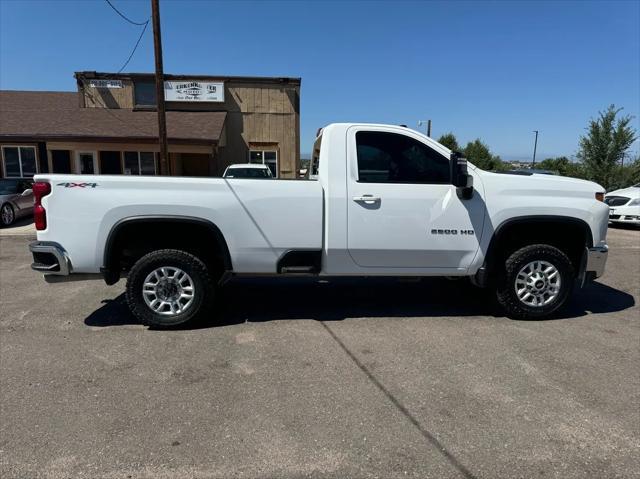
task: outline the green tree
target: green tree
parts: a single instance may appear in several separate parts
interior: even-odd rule
[[[614,180],[608,189],[609,191],[621,188],[625,188],[635,184],[640,183],[640,157],[636,156],[637,157],[624,165],[617,165],[614,176]]]
[[[558,173],[559,175],[564,176],[578,178],[585,178],[585,172],[582,164],[570,161],[566,156],[562,156],[560,157],[546,159],[540,162],[535,166],[538,168],[553,171]]]
[[[549,158],[539,162],[536,166],[538,168],[557,172],[558,173],[563,176],[570,162],[568,158],[564,156],[561,157]]]
[[[476,166],[484,170],[503,171],[509,168],[502,162],[500,157],[491,153],[488,146],[479,139],[477,139],[472,142],[469,142],[464,149],[463,152],[466,158]]]
[[[453,133],[449,132],[441,136],[437,141],[448,148],[453,151],[459,151],[460,149],[459,145],[455,136]]]
[[[600,184],[608,190],[618,183],[621,169],[619,165],[624,155],[636,138],[636,130],[631,126],[632,116],[618,116],[622,109],[611,105],[605,112],[599,112],[598,118],[590,120],[586,135],[580,137],[579,150],[577,156],[582,163],[587,178]]]

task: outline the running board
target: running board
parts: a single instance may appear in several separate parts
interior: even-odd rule
[[[291,266],[287,267],[282,267],[280,272],[283,274],[311,274],[315,273],[315,267],[311,266]]]

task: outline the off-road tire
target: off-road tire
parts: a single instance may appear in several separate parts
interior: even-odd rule
[[[496,288],[496,296],[499,304],[505,312],[507,316],[513,319],[528,320],[543,319],[550,316],[565,304],[573,288],[575,281],[575,273],[573,265],[565,253],[555,247],[545,244],[534,244],[519,249],[511,254],[506,260],[503,273],[499,279]],[[553,265],[558,271],[560,275],[560,291],[550,303],[534,307],[523,303],[516,294],[515,285],[516,278],[521,269],[531,261],[545,261]]]
[[[128,276],[126,288],[126,300],[131,311],[142,323],[158,328],[168,328],[194,322],[210,311],[214,299],[215,289],[215,282],[210,271],[202,260],[191,254],[180,250],[170,249],[164,249],[151,252],[140,258],[131,269]],[[143,296],[143,282],[150,273],[160,267],[176,267],[187,273],[193,282],[194,288],[193,301],[185,311],[171,316],[167,316],[154,312],[146,303]]]

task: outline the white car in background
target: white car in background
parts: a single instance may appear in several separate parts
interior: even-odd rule
[[[269,179],[273,178],[272,172],[268,166],[263,164],[255,164],[247,163],[245,164],[232,164],[227,167],[223,174],[223,178],[237,178],[260,179]]]
[[[622,224],[630,224],[640,226],[640,183],[630,187],[609,192],[605,197],[605,202],[610,206],[609,220],[611,223]]]

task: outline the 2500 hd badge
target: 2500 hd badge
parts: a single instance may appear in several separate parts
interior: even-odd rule
[[[443,235],[474,235],[474,230],[470,229],[456,230],[458,229],[432,229],[430,234]]]

